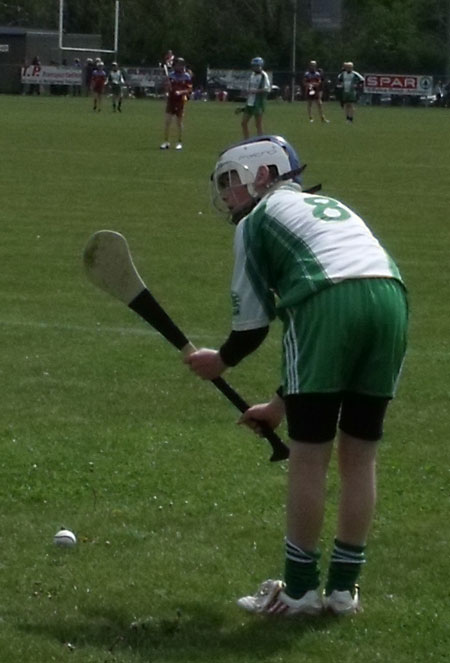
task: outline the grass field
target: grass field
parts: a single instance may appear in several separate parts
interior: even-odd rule
[[[233,104],[189,103],[184,152],[161,152],[163,102],[129,100],[120,116],[106,106],[101,114],[94,114],[87,99],[1,96],[0,147],[1,381],[0,454],[0,659],[2,663],[65,661],[101,663],[318,662],[445,661],[449,654],[449,396],[450,353],[449,272],[450,144],[448,140],[449,110],[358,107],[356,124],[348,127],[337,104],[327,109],[331,124],[308,124],[304,104],[269,104],[266,131],[283,135],[295,145],[307,166],[306,186],[322,182],[324,190],[359,211],[395,257],[409,286],[412,312],[409,354],[398,396],[389,413],[379,466],[379,505],[361,583],[365,613],[347,622],[328,618],[302,622],[268,622],[240,613],[234,599],[282,572],[286,463],[270,465],[267,445],[236,425],[237,413],[209,384],[200,382],[182,364],[176,351],[123,305],[92,287],[84,276],[80,256],[90,233],[106,227],[126,235],[137,265],[149,287],[195,344],[216,347],[229,331],[232,228],[215,216],[209,204],[208,179],[219,150],[241,136]],[[268,398],[279,383],[279,328],[276,323],[261,350],[225,376],[251,403]],[[328,509],[322,545],[324,570],[328,562],[337,500],[336,468],[330,470]],[[72,551],[54,548],[51,537],[63,525],[77,532],[80,544]]]

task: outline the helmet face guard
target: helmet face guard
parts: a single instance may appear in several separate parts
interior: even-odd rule
[[[254,179],[248,167],[236,161],[226,160],[218,163],[211,177],[211,198],[214,208],[222,214],[228,215],[232,212],[223,197],[224,192],[227,191],[227,197],[233,199],[233,211],[238,209],[240,205],[237,191],[238,192],[244,185],[253,199],[254,195],[253,183]],[[248,207],[248,201],[245,206]]]
[[[292,146],[284,138],[277,136],[258,136],[243,141],[228,148],[220,155],[211,178],[211,196],[214,207],[220,212],[229,214],[230,210],[223,198],[224,191],[231,192],[238,187],[246,186],[248,193],[253,200],[253,207],[258,202],[259,198],[256,193],[254,185],[258,170],[262,166],[268,166],[274,176],[272,183],[283,180],[291,180],[301,185],[300,173],[302,169],[299,158]]]

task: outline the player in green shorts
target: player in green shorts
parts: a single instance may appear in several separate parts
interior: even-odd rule
[[[122,88],[125,84],[125,81],[122,72],[118,67],[118,62],[112,62],[110,71],[108,75],[107,82],[110,87],[112,95],[112,107],[114,112],[119,111],[117,112],[122,112],[122,103],[123,95]]]
[[[232,330],[220,350],[200,349],[184,359],[202,379],[214,379],[259,347],[276,315],[282,319],[282,384],[270,402],[250,407],[241,420],[258,432],[261,420],[276,428],[285,415],[291,441],[289,466],[284,580],[265,580],[256,594],[239,598],[238,605],[251,613],[290,615],[319,614],[326,610],[339,614],[353,614],[360,609],[357,580],[365,558],[365,549],[375,507],[377,443],[382,437],[385,412],[394,394],[406,350],[408,309],[405,288],[398,268],[361,218],[343,203],[328,196],[301,191],[301,164],[295,150],[281,137],[263,136],[242,142],[223,151],[211,176],[215,205],[230,216],[236,225],[234,243],[235,260],[232,281]],[[327,473],[333,446],[336,445],[340,480],[340,497],[334,544],[322,597],[320,587],[318,546],[324,517]]]
[[[358,89],[364,81],[364,77],[358,72],[353,70],[353,62],[343,62],[343,69],[337,77],[338,86],[341,91],[341,102],[348,122],[353,122],[354,116],[354,105],[357,100],[357,91]]]
[[[249,138],[249,130],[248,125],[251,118],[254,117],[257,135],[262,135],[263,131],[262,120],[265,109],[267,96],[271,88],[269,77],[263,69],[264,61],[261,57],[256,57],[251,60],[252,73],[249,80],[248,89],[248,94],[245,107],[243,109],[243,116],[241,124],[244,138]]]

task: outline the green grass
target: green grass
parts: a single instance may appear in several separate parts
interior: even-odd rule
[[[389,412],[379,466],[379,505],[361,585],[366,611],[356,619],[274,623],[250,618],[235,608],[235,598],[282,571],[286,464],[269,465],[267,445],[235,425],[236,411],[210,386],[187,372],[174,349],[121,304],[93,288],[84,277],[80,255],[90,234],[108,227],[126,234],[138,268],[152,291],[196,345],[217,346],[228,332],[232,228],[215,217],[209,204],[208,179],[219,150],[241,136],[233,104],[189,103],[184,152],[159,152],[164,108],[161,102],[127,101],[123,114],[92,113],[88,99],[2,97],[0,181],[1,412],[0,417],[0,656],[1,663],[64,661],[119,663],[269,662],[445,661],[449,650],[448,418],[450,359],[449,268],[450,151],[447,110],[359,107],[355,126],[347,126],[337,104],[327,109],[331,125],[308,124],[304,104],[269,104],[266,131],[287,136],[307,163],[306,185],[322,182],[325,190],[359,211],[397,260],[410,290],[412,314],[409,354],[397,399]],[[278,384],[279,326],[275,324],[263,348],[226,377],[251,402],[268,398]],[[323,540],[325,568],[333,535],[337,496],[335,465],[330,471],[329,502]],[[76,531],[80,543],[73,552],[54,548],[51,537],[62,524]]]

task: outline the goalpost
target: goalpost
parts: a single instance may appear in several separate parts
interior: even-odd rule
[[[99,49],[63,46],[64,11],[64,4],[65,0],[59,0],[59,50],[64,51],[97,52],[102,53],[117,54],[119,42],[119,8],[120,4],[119,0],[115,0],[114,30],[114,44],[113,49]]]

